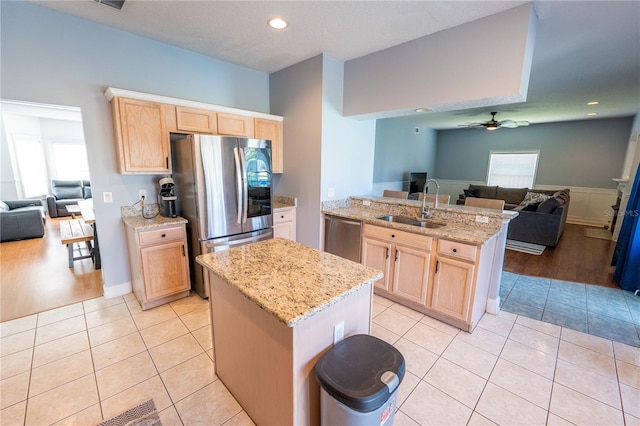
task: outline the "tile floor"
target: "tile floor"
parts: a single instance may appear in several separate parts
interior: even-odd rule
[[[95,424],[149,398],[153,398],[165,426],[187,424],[218,425],[252,425],[251,421],[213,372],[208,304],[196,295],[143,313],[132,295],[108,300],[99,298],[0,324],[1,338],[0,423],[4,425]],[[395,425],[458,424],[640,424],[640,349],[621,343],[507,312],[494,316],[487,313],[472,334],[466,333],[375,295],[373,334],[396,346],[405,355],[407,370],[398,393],[398,408]]]
[[[500,293],[502,310],[590,334],[635,346],[640,346],[640,297],[628,291],[604,287],[537,277],[525,276],[503,271]]]

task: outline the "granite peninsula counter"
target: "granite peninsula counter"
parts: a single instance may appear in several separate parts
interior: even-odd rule
[[[256,424],[320,424],[320,391],[312,373],[316,361],[333,343],[334,326],[343,322],[345,336],[370,332],[373,288],[374,281],[382,277],[382,273],[376,270],[286,239],[276,238],[223,251],[201,255],[195,259],[210,272],[210,299],[214,353],[216,373]]]

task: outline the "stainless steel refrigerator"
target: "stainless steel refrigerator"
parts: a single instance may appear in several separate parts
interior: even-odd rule
[[[205,135],[190,135],[185,138],[172,141],[173,177],[175,186],[177,214],[189,220],[187,226],[190,251],[190,265],[192,273],[192,289],[205,298],[209,296],[208,274],[204,272],[203,267],[195,262],[195,257],[204,253],[223,250],[273,237],[272,224],[272,177],[271,142],[267,140]]]

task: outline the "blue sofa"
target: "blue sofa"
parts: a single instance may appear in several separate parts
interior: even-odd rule
[[[66,209],[66,205],[73,205],[82,200],[92,198],[91,186],[89,180],[52,180],[51,185],[52,193],[47,198],[47,207],[49,215],[52,218],[72,215]]]
[[[40,238],[44,236],[45,231],[46,211],[41,200],[20,200],[18,201],[0,201],[0,241],[2,242],[27,239],[32,238]]]

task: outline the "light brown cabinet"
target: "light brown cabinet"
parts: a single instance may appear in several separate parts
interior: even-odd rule
[[[217,115],[215,111],[201,109],[176,106],[176,130],[180,132],[210,134],[217,134],[218,130],[217,121]]]
[[[125,225],[129,253],[130,269],[133,291],[144,310],[158,306],[189,295],[190,289],[188,254],[186,242],[185,224],[176,224],[148,229],[135,229],[130,225]]]
[[[114,130],[117,144],[118,169],[121,174],[171,174],[170,140],[166,122],[166,113],[164,104],[148,101],[116,97],[112,101],[112,109],[114,117]]]
[[[254,125],[253,118],[251,117],[241,115],[218,112],[217,115],[217,130],[218,134],[223,135],[240,136],[252,138],[254,137]]]
[[[384,277],[375,284],[375,288],[402,298],[426,306],[429,279],[431,268],[431,254],[432,238],[427,236],[405,232],[397,230],[365,224],[363,228],[362,251],[362,263],[367,266],[384,271]]]
[[[254,118],[254,137],[258,139],[264,139],[271,140],[272,144],[272,173],[283,173],[283,130],[281,121],[270,120],[259,118]]]
[[[296,241],[296,210],[294,206],[291,209],[283,210],[273,213],[273,238],[283,238]]]

